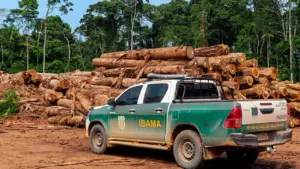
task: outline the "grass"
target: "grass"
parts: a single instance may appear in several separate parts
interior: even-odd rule
[[[0,101],[0,119],[3,119],[8,117],[17,112],[19,107],[19,102],[18,104],[19,99],[14,90],[8,90],[5,94],[4,99]]]

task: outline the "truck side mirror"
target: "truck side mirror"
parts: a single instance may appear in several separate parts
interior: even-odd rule
[[[115,99],[110,99],[106,102],[108,102],[108,105],[112,106],[116,106],[116,102]]]

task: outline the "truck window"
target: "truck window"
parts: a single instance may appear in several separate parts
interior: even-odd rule
[[[119,105],[130,105],[137,104],[138,100],[142,87],[143,86],[137,86],[135,87],[134,87],[126,91],[116,100],[116,104]]]
[[[149,84],[147,87],[145,94],[144,101],[144,103],[160,103],[164,97],[168,89],[168,84]]]
[[[177,94],[176,99],[181,99],[183,95],[184,89],[186,87],[184,97],[183,99],[210,99],[219,98],[218,93],[218,91],[216,85],[211,83],[183,83],[178,86]]]

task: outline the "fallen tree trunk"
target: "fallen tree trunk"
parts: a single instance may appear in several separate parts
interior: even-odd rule
[[[211,57],[209,58],[208,59],[209,65],[217,66],[221,67],[219,68],[223,70],[226,69],[226,62],[220,57]]]
[[[275,67],[271,67],[269,68],[260,68],[259,71],[259,76],[262,77],[266,77],[270,79],[275,80],[277,77],[278,73],[278,69],[274,68]]]
[[[230,50],[229,46],[222,44],[218,45],[212,46],[209,47],[197,48],[195,50],[195,56],[198,57],[212,57],[216,56],[227,55],[230,51]]]
[[[145,81],[145,79],[139,79],[139,80],[128,78],[119,79],[121,78],[106,77],[104,78],[92,77],[90,83],[93,85],[98,85],[109,86],[113,87],[118,86],[125,88],[127,88],[137,83],[140,83]]]
[[[240,64],[246,61],[246,55],[243,53],[229,53],[231,54],[214,57],[211,57],[208,59],[212,58],[216,59],[218,58],[222,58],[220,59],[224,60],[225,63],[231,63],[236,64],[240,63]]]
[[[185,59],[189,60],[194,58],[194,50],[192,47],[188,46],[174,46],[176,47],[161,48],[147,49],[135,50],[116,52],[110,53],[106,53],[101,55],[100,58],[109,58],[128,59],[140,60],[142,59],[144,60],[149,59],[158,60],[177,59]]]

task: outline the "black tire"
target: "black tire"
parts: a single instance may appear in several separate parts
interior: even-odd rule
[[[178,165],[186,169],[194,169],[201,165],[203,161],[203,148],[201,139],[199,135],[195,131],[189,130],[185,130],[181,132],[176,136],[173,148],[173,154],[176,161]]]
[[[234,162],[232,163],[236,163],[238,162],[240,164],[246,164],[246,165],[254,163],[257,159],[259,155],[259,152],[255,150],[250,150],[246,151],[226,151],[226,153],[228,160]]]
[[[107,148],[107,135],[105,130],[102,125],[98,124],[97,124],[92,127],[89,138],[89,143],[91,148],[94,153],[99,154],[104,154]]]

